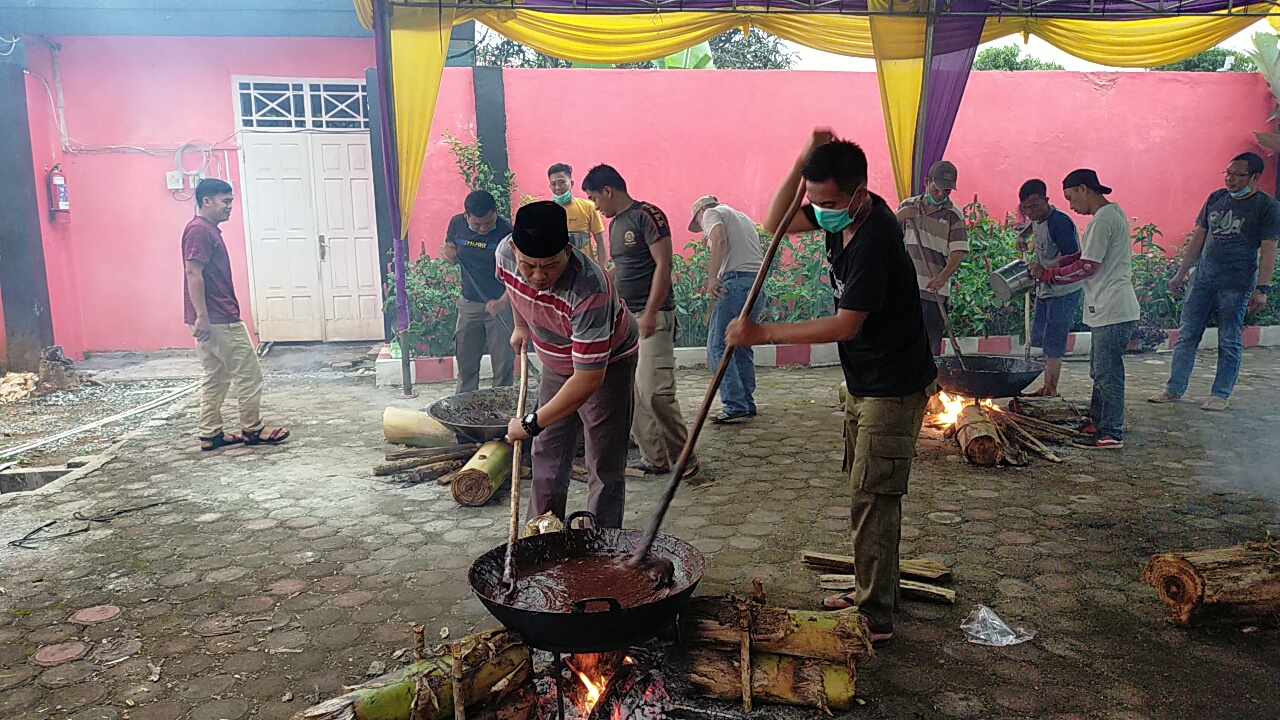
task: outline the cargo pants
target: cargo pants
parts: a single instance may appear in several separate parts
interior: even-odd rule
[[[849,474],[856,583],[856,603],[867,618],[870,630],[876,633],[893,632],[893,614],[899,603],[899,548],[901,532],[901,498],[907,491],[908,481],[927,402],[938,391],[935,383],[923,390],[904,397],[866,397],[850,396],[846,399],[844,423],[845,449],[844,470]]]

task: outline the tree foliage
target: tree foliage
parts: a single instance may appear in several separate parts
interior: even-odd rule
[[[1244,53],[1222,47],[1214,47],[1181,61],[1151,68],[1155,71],[1214,72],[1225,70],[1233,72],[1254,72],[1258,69],[1254,61]],[[1228,58],[1230,58],[1231,66],[1227,67]]]
[[[543,69],[548,68],[569,68],[570,62],[546,55],[515,41],[493,33],[487,33],[476,45],[476,64],[482,66]]]
[[[1054,62],[1041,60],[1029,55],[1023,56],[1022,49],[1015,44],[983,49],[976,55],[972,70],[985,71],[990,70],[1011,71],[1034,70],[1063,70],[1062,66]]]
[[[778,37],[758,30],[753,30],[745,34],[739,29],[734,29],[710,40],[711,51],[717,68],[746,69],[792,69],[798,56],[787,51]]]

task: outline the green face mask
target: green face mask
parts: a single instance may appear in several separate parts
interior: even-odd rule
[[[553,195],[553,200],[558,203],[564,205],[569,204],[572,199],[572,192],[571,190],[561,195]]]
[[[848,208],[837,210],[813,206],[816,221],[820,228],[830,233],[837,233],[842,231],[852,223],[850,212]]]
[[[947,198],[942,199],[944,200],[936,200],[933,196],[926,192],[924,195],[925,200],[930,204],[934,206],[940,206],[946,202]]]

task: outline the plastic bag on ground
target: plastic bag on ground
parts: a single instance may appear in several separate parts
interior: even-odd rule
[[[1021,628],[1013,629],[1006,623],[990,608],[984,605],[977,605],[967,618],[962,622],[961,627],[970,642],[983,645],[1000,647],[1018,644],[1034,638],[1034,632]]]

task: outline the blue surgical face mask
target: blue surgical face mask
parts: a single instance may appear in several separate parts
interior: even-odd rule
[[[1253,185],[1249,185],[1238,191],[1233,192],[1229,191],[1229,194],[1235,199],[1242,199],[1255,191]]]
[[[558,203],[564,205],[569,203],[572,199],[572,192],[571,190],[561,195],[553,195],[553,200]]]

